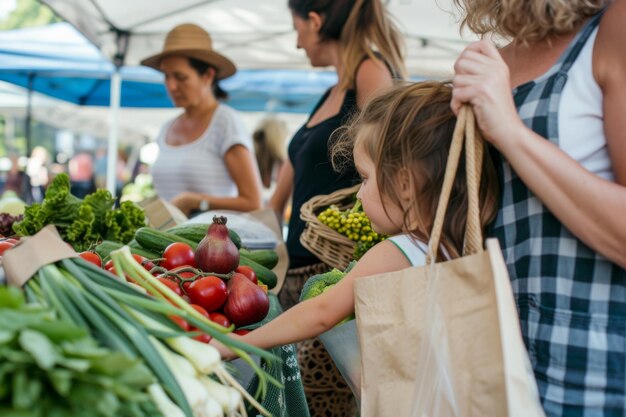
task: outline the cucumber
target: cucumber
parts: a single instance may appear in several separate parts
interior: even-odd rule
[[[208,230],[209,224],[186,224],[182,225],[176,226],[166,230],[166,232],[191,240],[198,243],[204,238]],[[242,248],[241,247],[241,240],[238,234],[232,229],[228,229],[229,231],[229,236],[238,249]]]
[[[240,254],[240,259],[239,264],[243,266],[247,266],[252,268],[255,272],[259,281],[268,286],[269,290],[275,287],[277,283],[277,277],[275,273],[269,269],[262,265],[254,261],[249,259],[245,256]]]
[[[122,248],[125,245],[117,242],[104,240],[98,245],[95,248],[96,253],[103,259],[109,257],[110,253],[115,250]],[[160,254],[151,251],[140,247],[130,247],[131,253],[142,256],[148,259],[155,259],[160,257]]]
[[[198,243],[174,234],[161,231],[147,227],[140,227],[135,233],[135,240],[144,248],[161,253],[171,244],[177,242],[182,242],[187,244],[195,251]]]
[[[263,266],[269,269],[273,269],[278,263],[278,254],[273,250],[268,249],[264,250],[255,250],[253,251],[242,248],[239,254],[244,256],[248,259],[258,263]]]

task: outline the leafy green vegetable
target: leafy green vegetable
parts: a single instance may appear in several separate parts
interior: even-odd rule
[[[66,416],[123,417],[162,416],[146,391],[147,387],[154,382],[154,377],[141,360],[99,346],[84,330],[66,322],[60,321],[44,307],[25,304],[22,294],[14,288],[0,287],[0,415],[20,417]]]
[[[356,262],[352,261],[344,271],[335,268],[328,272],[310,277],[305,283],[301,292],[300,299],[301,302],[319,295],[337,283],[352,269]]]
[[[145,225],[145,216],[143,210],[131,202],[123,202],[118,209],[114,209],[115,200],[108,190],[101,189],[87,196],[82,200],[72,195],[70,191],[70,181],[67,174],[58,174],[48,188],[42,203],[36,203],[26,208],[23,220],[14,224],[13,229],[19,236],[28,236],[36,233],[48,224],[54,224],[64,240],[68,242],[78,251],[86,250],[95,243],[105,239],[126,243],[133,239],[136,229]]]

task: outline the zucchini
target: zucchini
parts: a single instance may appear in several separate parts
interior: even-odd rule
[[[240,259],[239,264],[243,266],[247,266],[252,268],[255,272],[259,281],[268,286],[269,290],[275,287],[277,283],[277,277],[275,273],[269,269],[262,265],[254,261],[249,259],[245,256],[240,254]]]
[[[174,234],[161,231],[147,227],[140,227],[135,233],[135,240],[144,248],[161,253],[171,244],[177,242],[182,242],[188,244],[195,251],[198,243]]]
[[[178,225],[166,230],[166,232],[185,238],[198,243],[204,238],[208,230],[209,224],[184,224],[182,225]],[[242,248],[241,247],[241,240],[238,234],[232,229],[228,229],[229,231],[229,236],[238,249]]]
[[[108,258],[111,252],[118,249],[122,248],[124,244],[117,242],[105,240],[98,244],[95,248],[96,253],[103,259]],[[151,251],[140,247],[131,247],[129,246],[131,253],[142,256],[148,259],[155,259],[160,257],[160,254]]]
[[[244,256],[248,259],[258,263],[263,266],[269,269],[273,269],[278,263],[278,255],[275,250],[265,249],[267,250],[255,250],[253,251],[242,248],[239,254]]]

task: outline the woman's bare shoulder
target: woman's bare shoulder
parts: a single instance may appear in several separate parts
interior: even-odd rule
[[[616,78],[622,81],[626,80],[626,49],[623,44],[626,37],[626,25],[624,19],[626,15],[626,0],[615,0],[608,8],[601,20],[597,36],[594,47],[594,74],[600,85],[603,86],[614,83]]]

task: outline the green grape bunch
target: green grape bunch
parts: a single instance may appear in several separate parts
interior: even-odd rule
[[[348,238],[356,243],[353,255],[356,260],[360,259],[366,251],[386,238],[386,236],[380,235],[372,229],[370,220],[363,211],[361,201],[357,200],[353,207],[350,209],[342,211],[336,205],[332,205],[321,212],[318,216],[319,221]]]

